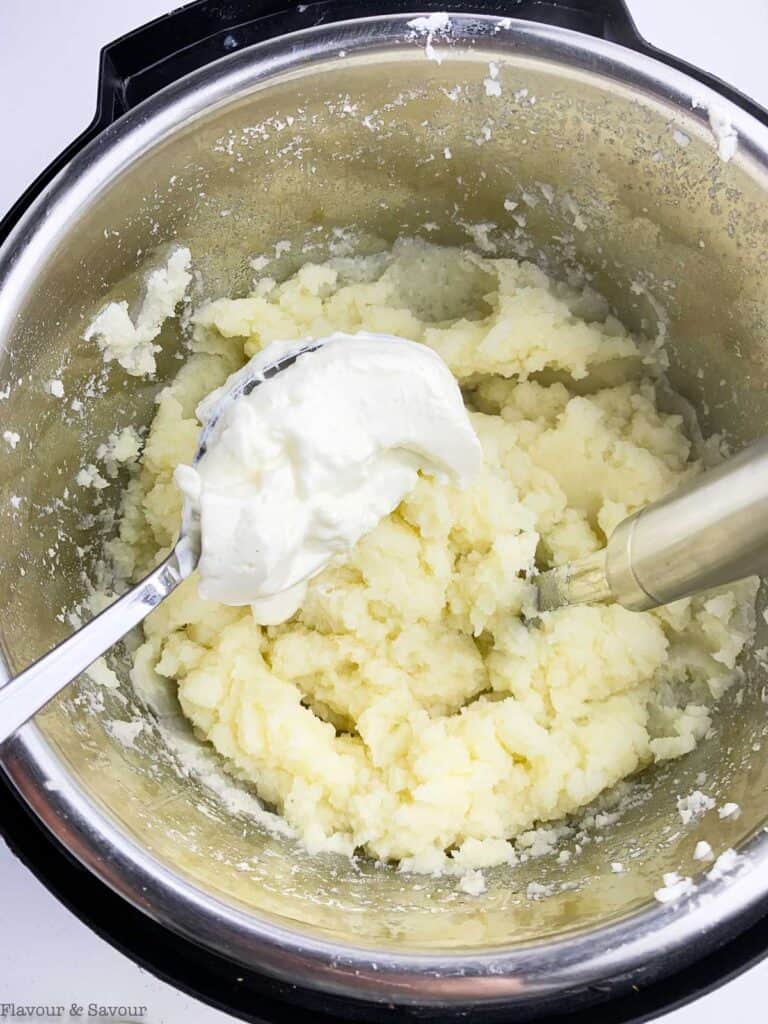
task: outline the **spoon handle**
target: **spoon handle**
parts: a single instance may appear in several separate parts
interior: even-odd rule
[[[17,729],[36,714],[58,693],[150,613],[166,596],[174,590],[186,575],[175,549],[169,557],[124,595],[61,643],[8,682],[0,687],[0,745],[13,735]]]

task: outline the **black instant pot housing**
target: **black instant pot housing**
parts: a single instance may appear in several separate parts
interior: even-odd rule
[[[768,900],[758,921],[722,946],[670,978],[619,992],[611,982],[583,994],[591,1005],[581,1010],[574,995],[529,1009],[510,1011],[502,1006],[444,1012],[437,1008],[406,1008],[344,999],[301,987],[301,978],[289,985],[233,963],[159,925],[115,893],[77,862],[47,831],[20,800],[0,770],[0,831],[13,852],[63,904],[99,935],[147,970],[187,993],[253,1024],[328,1024],[332,1021],[419,1021],[548,1022],[552,1024],[623,1024],[648,1020],[704,994],[755,964],[768,953]],[[20,198],[0,223],[0,244],[35,197],[79,150],[125,113],[167,85],[226,54],[286,33],[343,20],[377,14],[404,14],[451,10],[451,5],[429,2],[331,0],[287,5],[279,0],[200,0],[166,15],[106,46],[101,54],[96,115],[88,128],[61,153]],[[660,61],[702,82],[768,125],[768,112],[718,79],[647,44],[638,33],[622,0],[466,0],[453,9],[557,25],[623,45]]]

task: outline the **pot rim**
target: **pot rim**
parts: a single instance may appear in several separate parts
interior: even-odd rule
[[[761,912],[768,885],[759,880],[768,863],[768,839],[762,829],[740,848],[740,868],[725,880],[699,880],[681,915],[679,902],[649,906],[593,930],[477,953],[405,952],[333,942],[277,923],[272,919],[218,899],[163,865],[124,833],[111,813],[99,806],[74,779],[62,772],[62,764],[36,724],[28,723],[0,752],[0,765],[20,796],[57,840],[84,866],[137,908],[171,930],[236,961],[286,980],[342,995],[394,1003],[456,1005],[498,1002],[522,1003],[600,984],[620,976],[625,987],[641,974],[646,978],[673,972],[742,929]],[[0,338],[11,329],[20,302],[46,255],[109,182],[155,145],[212,108],[269,83],[276,76],[323,61],[353,58],[369,51],[423,48],[425,37],[408,26],[420,12],[352,19],[281,36],[228,55],[166,87],[109,126],[67,164],[24,213],[0,249]],[[706,109],[693,110],[693,99],[716,103],[737,127],[740,148],[735,159],[768,180],[768,128],[737,105],[691,77],[644,54],[570,30],[487,15],[451,13],[451,36],[435,36],[435,44],[468,43],[577,71],[592,80],[603,79],[635,99],[698,119],[708,133]],[[0,682],[11,675],[4,656],[0,665]]]

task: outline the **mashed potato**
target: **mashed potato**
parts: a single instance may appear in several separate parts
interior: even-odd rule
[[[195,350],[161,398],[139,469],[125,497],[116,561],[130,577],[149,569],[175,540],[181,504],[171,473],[195,451],[195,404],[269,341],[363,329],[392,333],[429,345],[443,357],[462,385],[485,456],[480,479],[465,492],[424,477],[393,514],[361,540],[351,555],[312,581],[302,609],[286,625],[260,628],[246,610],[202,601],[192,576],[145,623],[145,642],[136,655],[136,673],[155,672],[176,682],[182,707],[199,734],[297,828],[309,851],[359,849],[418,871],[481,868],[513,859],[511,840],[522,831],[572,812],[644,764],[688,753],[710,728],[710,706],[734,677],[737,658],[750,634],[753,583],[650,613],[632,613],[618,606],[563,608],[532,624],[522,614],[532,607],[531,569],[583,556],[599,548],[618,521],[699,470],[679,419],[657,409],[649,356],[595,297],[554,283],[533,266],[405,241],[388,254],[305,266],[283,285],[262,279],[249,297],[211,302],[196,314]]]

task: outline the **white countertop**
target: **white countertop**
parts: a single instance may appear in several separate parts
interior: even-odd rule
[[[43,167],[90,121],[94,106],[98,53],[103,44],[177,6],[169,0],[0,0],[0,131],[4,142],[0,173],[0,216]],[[3,925],[0,931],[0,1020],[3,1003],[145,1005],[144,1024],[220,1024],[233,1018],[199,1003],[159,981],[99,939],[51,897],[0,841],[0,887]],[[639,30],[652,43],[716,74],[768,107],[768,76],[765,71],[765,44],[768,39],[768,0],[629,0]],[[720,1020],[757,1021],[768,982],[767,961],[697,1002],[660,1018],[663,1024],[720,1024]]]

